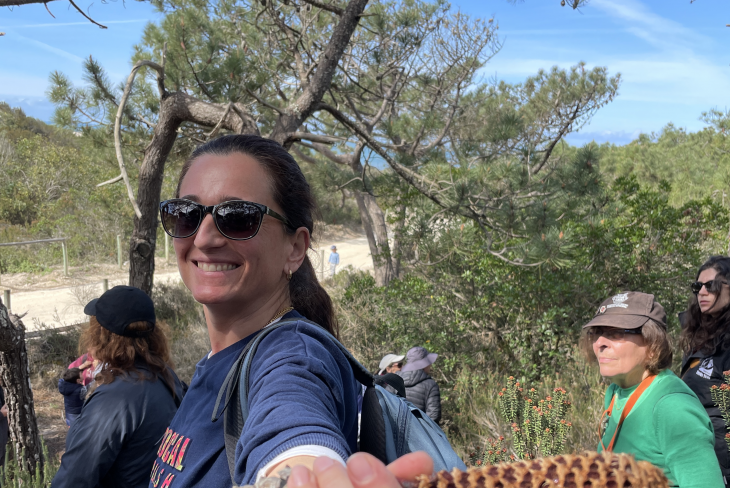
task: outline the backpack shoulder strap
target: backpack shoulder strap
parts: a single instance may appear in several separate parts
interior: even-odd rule
[[[248,416],[248,391],[251,366],[256,352],[259,345],[268,334],[283,326],[298,323],[317,328],[319,333],[329,337],[332,342],[337,345],[352,367],[356,380],[367,386],[373,386],[373,375],[353,357],[351,353],[333,336],[322,327],[312,322],[302,318],[294,318],[280,321],[261,330],[245,347],[229,371],[220,390],[215,404],[212,419],[214,423],[222,414],[224,422],[224,436],[226,453],[231,479],[234,485],[235,459],[236,444],[240,438],[245,422]],[[225,401],[222,412],[218,412],[221,401],[225,397]]]

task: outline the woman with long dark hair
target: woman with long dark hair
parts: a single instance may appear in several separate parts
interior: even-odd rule
[[[699,269],[695,281],[691,286],[692,293],[687,311],[681,316],[682,328],[680,343],[684,354],[680,376],[701,401],[712,421],[715,433],[715,451],[726,481],[730,475],[730,457],[725,436],[729,432],[720,411],[712,400],[710,392],[713,386],[719,387],[724,381],[723,372],[730,369],[730,256],[711,256]]]
[[[195,299],[203,305],[212,350],[199,362],[184,401],[175,416],[152,469],[151,488],[170,480],[168,487],[231,487],[233,478],[238,485],[253,484],[258,478],[274,476],[285,466],[302,465],[312,468],[316,458],[321,457],[320,466],[342,465],[357,448],[357,397],[360,387],[347,360],[325,330],[337,338],[338,326],[331,299],[318,281],[307,253],[314,230],[315,201],[296,160],[277,142],[256,136],[228,135],[206,143],[194,151],[181,170],[175,198],[160,203],[161,219],[166,232],[173,237],[180,275]],[[246,421],[236,445],[231,474],[225,446],[223,420],[211,421],[224,413],[226,401],[213,413],[219,391],[225,391],[226,377],[247,344],[265,327],[286,320],[262,340],[251,362]]]
[[[168,341],[163,324],[156,322],[153,301],[141,289],[125,286],[116,286],[88,304],[83,311],[90,316],[90,322],[81,339],[81,350],[92,352],[100,365],[81,411],[68,432],[66,440],[66,449],[58,472],[52,482],[52,488],[133,487],[147,487],[151,467],[160,441],[176,411],[183,393],[182,385],[172,371]]]

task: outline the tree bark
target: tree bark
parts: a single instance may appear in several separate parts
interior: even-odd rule
[[[393,231],[393,244],[391,249],[392,253],[393,273],[394,278],[400,278],[401,266],[402,250],[401,250],[403,238],[402,234],[404,230],[405,224],[406,207],[403,203],[397,206],[397,219]]]
[[[4,305],[0,301],[0,374],[2,378],[8,412],[9,434],[14,447],[14,456],[20,468],[33,473],[37,466],[42,468],[43,464],[41,445],[34,407],[33,394],[30,383],[30,373],[26,346],[24,325],[18,316],[9,313]]]
[[[294,141],[289,135],[298,130],[302,123],[315,112],[324,95],[329,88],[341,58],[347,47],[363,12],[369,0],[350,0],[331,36],[327,47],[318,60],[318,67],[302,94],[287,108],[286,114],[279,117],[269,137],[278,142],[288,149]]]
[[[177,116],[175,103],[179,97],[169,96],[162,100],[157,124],[154,129],[152,140],[146,151],[139,173],[138,182],[137,203],[143,216],[134,218],[134,228],[130,241],[130,266],[129,285],[137,287],[151,295],[154,275],[158,212],[165,162],[174,143],[177,135],[177,130],[182,122]]]
[[[359,211],[370,249],[374,267],[375,280],[377,286],[387,286],[394,276],[394,272],[391,257],[390,249],[385,221],[384,214],[377,202],[375,197],[366,192],[356,191],[355,196]]]

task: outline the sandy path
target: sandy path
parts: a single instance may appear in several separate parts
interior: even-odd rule
[[[109,279],[109,287],[127,283],[128,271],[106,265],[98,269],[70,269],[71,277],[55,276],[56,271],[46,276],[37,277],[25,275],[21,276],[3,275],[0,290],[11,289],[11,312],[18,314],[28,313],[23,320],[28,330],[36,330],[42,322],[50,327],[58,327],[79,323],[86,320],[83,310],[83,304],[102,293],[102,279]],[[358,270],[371,270],[373,266],[366,237],[343,236],[341,240],[330,238],[317,243],[317,248],[309,253],[317,272],[324,270],[325,277],[329,275],[328,259],[331,245],[336,245],[340,256],[340,269],[348,265]],[[155,283],[181,281],[175,266],[163,261],[156,263]],[[319,266],[320,257],[324,255],[324,267]]]

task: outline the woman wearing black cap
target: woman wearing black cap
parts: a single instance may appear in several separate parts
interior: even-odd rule
[[[146,487],[159,444],[179,405],[183,392],[181,384],[171,369],[167,338],[156,321],[152,300],[140,289],[124,286],[116,286],[88,304],[83,311],[90,316],[89,326],[82,334],[82,349],[92,351],[94,357],[100,361],[100,368],[79,416],[67,433],[66,448],[59,470],[52,482],[52,488],[119,487]]]
[[[715,435],[715,452],[726,480],[730,478],[730,457],[726,435],[728,431],[722,413],[712,400],[710,392],[712,387],[718,387],[724,383],[723,372],[730,369],[730,285],[730,259],[726,256],[712,256],[699,269],[695,281],[691,286],[692,293],[687,312],[681,314],[682,330],[680,344],[684,353],[681,370],[681,377],[700,400],[713,423]]]
[[[652,295],[638,292],[627,292],[616,295],[601,303],[593,320],[584,326],[584,333],[581,339],[586,356],[598,362],[601,374],[612,382],[606,392],[605,403],[599,431],[601,438],[597,451],[609,451],[633,454],[637,459],[647,461],[663,469],[672,486],[684,488],[724,488],[719,466],[713,454],[713,434],[711,422],[694,393],[669,369],[672,359],[672,349],[666,329],[666,315],[663,308]]]

